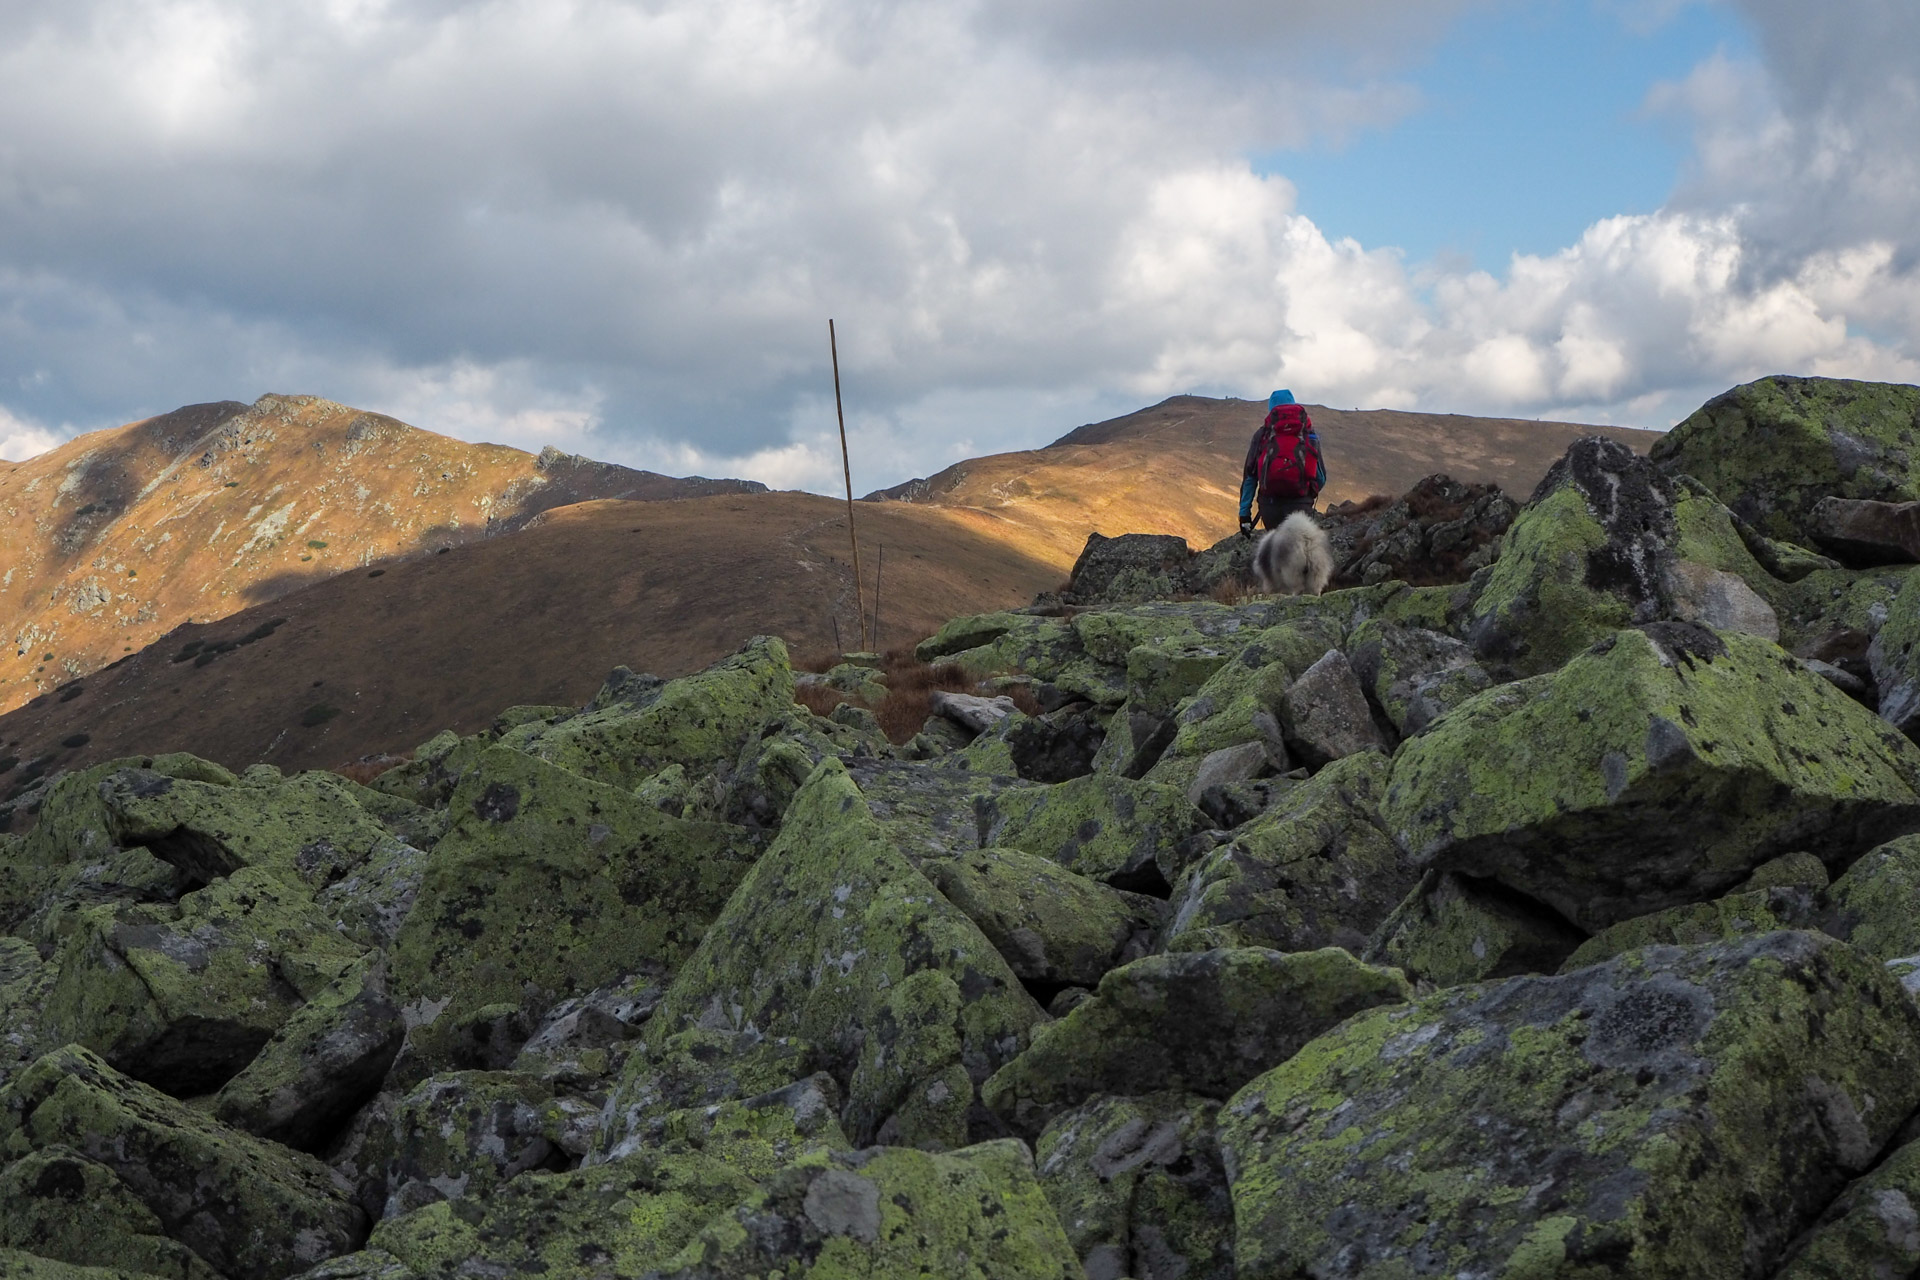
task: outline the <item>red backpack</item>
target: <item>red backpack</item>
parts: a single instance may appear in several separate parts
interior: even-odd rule
[[[1321,471],[1319,449],[1313,437],[1311,421],[1302,405],[1278,405],[1270,411],[1265,424],[1270,433],[1257,459],[1256,468],[1261,493],[1280,501],[1316,497],[1315,482]]]

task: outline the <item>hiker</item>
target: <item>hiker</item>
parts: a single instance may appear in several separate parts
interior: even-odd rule
[[[1276,529],[1290,513],[1313,513],[1315,500],[1326,484],[1326,470],[1320,445],[1306,410],[1297,404],[1291,390],[1281,389],[1270,394],[1266,419],[1253,436],[1245,461],[1239,507],[1239,525],[1242,537],[1250,537],[1254,529],[1254,503],[1257,494],[1259,522],[1268,530]]]

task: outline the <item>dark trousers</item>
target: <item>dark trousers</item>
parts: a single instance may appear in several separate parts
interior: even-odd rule
[[[1260,523],[1268,530],[1274,529],[1290,515],[1297,512],[1314,513],[1315,504],[1313,498],[1281,499],[1271,498],[1263,494],[1258,498],[1258,514]]]

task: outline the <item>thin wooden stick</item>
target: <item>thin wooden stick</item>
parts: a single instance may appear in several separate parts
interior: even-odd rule
[[[856,590],[856,609],[861,631],[861,648],[864,653],[868,649],[867,626],[857,540],[854,528],[854,509],[851,488],[850,467],[841,395],[841,387],[837,359],[837,341],[834,330],[834,321],[829,318],[829,332],[840,439],[843,455],[843,474],[845,479],[854,582]]]
[[[880,618],[882,577],[884,568],[884,544],[880,544],[876,572],[875,603],[873,614],[872,641],[875,651],[880,650]]]

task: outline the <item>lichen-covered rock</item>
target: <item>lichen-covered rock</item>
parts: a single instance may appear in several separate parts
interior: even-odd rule
[[[1050,786],[1001,791],[983,802],[980,815],[980,845],[1015,848],[1047,858],[1076,873],[1125,889],[1150,890],[1164,883],[1155,860],[1204,825],[1204,818],[1179,789],[1158,783],[1094,774]]]
[[[1732,573],[1694,562],[1682,561],[1668,566],[1664,580],[1672,617],[1718,630],[1739,632],[1778,642],[1781,630],[1777,613],[1744,579]]]
[[[916,645],[915,656],[919,662],[933,663],[945,658],[992,643],[1010,631],[1038,624],[1039,620],[1029,615],[1001,612],[981,615],[971,615],[949,620],[934,635]]]
[[[142,845],[203,884],[247,867],[261,867],[307,889],[319,889],[364,861],[378,845],[393,838],[385,826],[358,806],[345,780],[326,772],[310,772],[283,778],[250,775],[229,785],[175,778],[152,770],[126,769],[107,776],[99,787],[117,845]]]
[[[1035,1142],[1038,1178],[1090,1280],[1118,1280],[1122,1277],[1180,1277],[1184,1280],[1232,1280],[1233,1210],[1213,1125],[1220,1103],[1196,1095],[1160,1093],[1128,1098],[1098,1097],[1057,1117]]]
[[[1165,642],[1138,645],[1126,654],[1128,702],[1136,711],[1161,718],[1170,717],[1179,703],[1197,693],[1230,658],[1233,647],[1209,636],[1183,636]]]
[[[568,1148],[585,1150],[600,1108],[555,1094],[550,1085],[533,1076],[508,1072],[465,1071],[431,1076],[398,1101],[393,1110],[394,1147],[388,1172],[385,1217],[392,1218],[440,1200],[483,1200],[502,1184],[530,1171],[564,1169],[574,1162]]]
[[[960,751],[930,762],[855,760],[846,765],[873,817],[885,824],[897,849],[916,862],[932,857],[945,858],[982,848],[982,810],[1002,791],[1032,789],[1033,785],[1011,776],[976,770],[968,752]]]
[[[30,942],[16,937],[0,936],[0,1086],[39,1055],[44,1045],[40,1025],[41,1012],[58,974],[58,969],[44,960]]]
[[[1706,484],[1732,511],[1768,537],[1814,546],[1812,514],[1820,499],[1830,496],[1901,503],[1920,497],[1913,478],[1916,446],[1920,446],[1920,388],[1837,379],[1775,376],[1740,386],[1716,397],[1668,433],[1652,449],[1652,459],[1671,474],[1687,474]]]
[[[777,638],[757,636],[732,656],[696,674],[637,689],[629,700],[618,689],[606,690],[587,709],[532,736],[520,748],[564,770],[629,791],[668,763],[679,763],[690,772],[707,771],[734,761],[749,736],[767,721],[789,713],[793,704],[793,677],[784,643]]]
[[[383,949],[392,948],[417,899],[431,857],[425,849],[396,840],[387,840],[378,845],[368,859],[315,895],[315,905],[348,936],[365,947]]]
[[[118,1072],[84,1048],[66,1047],[42,1058],[0,1092],[0,1158],[14,1159],[64,1148],[105,1168],[156,1218],[167,1236],[187,1246],[216,1272],[233,1280],[276,1280],[358,1246],[366,1229],[360,1212],[343,1198],[320,1162],[235,1131]]]
[[[1281,699],[1290,683],[1343,640],[1343,631],[1331,617],[1307,616],[1289,624],[1238,633],[1232,657],[1191,697],[1174,710],[1172,738],[1147,775],[1151,780],[1189,786],[1201,760],[1221,748],[1252,742],[1263,743],[1276,770],[1289,768],[1280,728]]]
[[[1064,869],[1050,859],[1013,849],[987,849],[945,860],[928,859],[921,869],[950,902],[974,921],[1023,982],[1093,986],[1108,969],[1146,952],[1164,914],[1163,902],[1118,890]]]
[[[704,780],[688,782],[681,766],[671,766],[635,790],[636,797],[647,791],[651,803],[674,816],[692,819],[714,815],[744,826],[766,829],[777,828],[792,798],[820,760],[829,756],[874,757],[886,750],[886,741],[874,725],[871,731],[840,722],[846,703],[833,713],[839,719],[823,719],[797,707],[765,724],[748,738],[715,805],[702,804],[698,798]],[[680,775],[678,806],[667,800],[662,778],[670,772]],[[869,722],[872,713],[861,711]]]
[[[662,997],[667,976],[663,969],[649,968],[553,1006],[517,1054],[511,1068],[549,1078],[570,1080],[601,1079],[615,1072],[624,1062],[652,1012]]]
[[[215,1103],[215,1115],[229,1125],[300,1150],[315,1150],[377,1092],[405,1037],[401,1014],[385,992],[384,966],[377,956],[367,956],[297,1010],[239,1073],[222,1086]]]
[[[1384,749],[1385,745],[1373,723],[1371,710],[1362,688],[1343,652],[1330,649],[1289,686],[1281,698],[1281,723],[1290,758],[1314,769],[1363,751]]]
[[[1402,737],[1415,735],[1453,706],[1492,685],[1491,676],[1475,662],[1471,648],[1454,637],[1424,628],[1401,626],[1373,618],[1355,630],[1349,658],[1354,673],[1373,704]]]
[[[169,905],[102,906],[83,911],[52,961],[59,970],[40,1020],[47,1044],[79,1043],[93,1049],[115,1067],[162,1090],[184,1096],[216,1089],[242,1068],[307,999],[318,995],[366,953],[336,931],[302,890],[265,867],[243,869]]]
[[[1369,942],[1363,957],[1370,962],[1399,967],[1410,977],[1444,987],[1523,974],[1554,972],[1583,941],[1581,933],[1548,909],[1494,885],[1446,873],[1429,871]]]
[[[988,1081],[982,1097],[1020,1132],[1037,1135],[1057,1114],[1098,1094],[1125,1096],[1172,1090],[1223,1099],[1258,1074],[1286,1060],[1313,1038],[1360,1010],[1409,1000],[1412,990],[1398,971],[1368,966],[1338,947],[1286,955],[1256,947],[1146,957],[1107,973],[1091,998],[1036,1034],[1031,1046]]]
[[[161,1220],[123,1185],[110,1169],[56,1144],[19,1159],[0,1172],[0,1248],[25,1250],[49,1259],[82,1266],[110,1267],[173,1280],[220,1280],[216,1272],[187,1246],[167,1237]]]
[[[1177,873],[1165,946],[1177,950],[1205,950],[1222,946],[1260,946],[1282,951],[1308,951],[1332,945],[1357,951],[1420,878],[1379,822],[1377,807],[1388,783],[1390,761],[1379,752],[1366,752],[1337,762],[1288,792],[1222,844]]]
[[[300,1274],[295,1280],[422,1280],[419,1276],[399,1259],[383,1250],[370,1249],[330,1259]]]
[[[1761,1276],[1848,1180],[1867,1170],[1920,1098],[1920,1012],[1878,964],[1817,933],[1778,933],[1739,943],[1641,950],[1569,975],[1448,989],[1407,1007],[1363,1013],[1247,1086],[1220,1113],[1235,1206],[1237,1275],[1248,1279],[1351,1273],[1342,1259],[1364,1259],[1368,1277],[1456,1274],[1558,1277],[1625,1275],[1693,1280]]]
[[[148,1280],[150,1273],[125,1270],[111,1267],[97,1267],[68,1263],[13,1249],[0,1249],[0,1280]]]
[[[1023,1143],[997,1140],[948,1154],[885,1147],[806,1159],[771,1177],[760,1191],[714,1220],[660,1270],[660,1280],[746,1280],[778,1273],[788,1280],[824,1280],[844,1276],[916,1276],[934,1280],[1080,1280],[1080,1265],[1033,1173],[1032,1157]]]
[[[1821,900],[1820,928],[1883,961],[1920,954],[1920,915],[1915,909],[1920,902],[1920,835],[1899,838],[1869,851],[1828,887]]]
[[[1920,742],[1920,572],[1909,571],[1897,597],[1887,606],[1885,623],[1875,634],[1867,655],[1878,692],[1879,716],[1916,742]]]
[[[28,865],[51,866],[74,861],[97,861],[117,846],[110,811],[100,795],[100,783],[124,768],[145,769],[163,776],[218,785],[232,785],[236,780],[233,774],[219,765],[182,752],[146,757],[117,759],[66,774],[54,783],[42,805],[34,827],[21,840],[16,856]]]
[[[1903,1145],[1876,1168],[1847,1188],[1792,1251],[1786,1263],[1773,1273],[1774,1280],[1902,1280],[1920,1271],[1920,1142]]]
[[[854,1149],[837,1120],[843,1105],[841,1091],[829,1075],[818,1073],[754,1096],[666,1112],[652,1118],[627,1146],[607,1159],[616,1161],[638,1151],[695,1151],[726,1162],[732,1168],[757,1181],[810,1154]]]
[[[1549,471],[1506,536],[1504,551],[1473,602],[1467,636],[1482,659],[1510,664],[1523,674],[1550,671],[1617,628],[1651,622],[1669,614],[1663,575],[1674,560],[1676,490],[1673,484],[1647,461],[1616,441],[1592,436],[1576,442]]]
[[[461,776],[498,737],[491,730],[463,737],[449,730],[444,730],[413,750],[410,760],[377,776],[370,785],[372,789],[430,809],[445,806]]]
[[[452,824],[427,861],[419,893],[393,948],[388,982],[395,1001],[414,1011],[408,1044],[429,1065],[452,1062],[450,1035],[462,1017],[496,1003],[544,1005],[585,992],[649,965],[673,965],[689,953],[748,867],[755,849],[747,832],[734,826],[676,819],[616,788],[591,781],[508,748],[495,746],[463,776],[451,802]]]
[[[1492,879],[1547,904],[1587,930],[1726,892],[1767,859],[1798,848],[1839,863],[1920,822],[1920,751],[1777,647],[1752,637],[1659,622],[1641,630],[1618,632],[1553,673],[1494,690],[1470,700],[1400,750],[1380,812],[1401,845],[1420,864]]]
[[[646,1041],[650,1051],[692,1024],[723,1031],[796,1036],[818,1047],[822,1067],[845,1086],[870,1055],[869,1034],[886,1012],[892,991],[912,975],[928,969],[950,977],[961,998],[951,1057],[929,1059],[867,1079],[930,1083],[958,1063],[976,1084],[1020,1051],[1042,1012],[977,927],[949,904],[895,847],[838,761],[827,759],[795,798],[780,835],[739,887],[676,978],[648,1025]],[[899,1098],[848,1089],[849,1116],[886,1117],[914,1091],[911,1085]],[[869,1141],[881,1121],[847,1125],[855,1141]]]
[[[753,1182],[723,1162],[700,1154],[646,1152],[613,1163],[568,1173],[530,1174],[498,1188],[484,1199],[437,1203],[377,1225],[368,1244],[397,1259],[421,1280],[465,1280],[476,1275],[542,1274],[550,1276],[651,1276],[712,1217],[752,1194]]]
[[[648,1146],[662,1117],[688,1109],[713,1106],[778,1090],[815,1073],[821,1056],[810,1042],[791,1036],[763,1036],[754,1031],[737,1032],[694,1026],[646,1044],[628,1060],[604,1108],[589,1162],[623,1157]]]
[[[1569,972],[1608,960],[1617,955],[1651,945],[1694,945],[1746,938],[1786,929],[1811,928],[1818,915],[1814,895],[1802,888],[1783,886],[1766,889],[1746,890],[1704,903],[1689,904],[1616,923],[1585,941],[1564,960],[1560,972]]]

